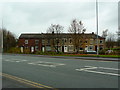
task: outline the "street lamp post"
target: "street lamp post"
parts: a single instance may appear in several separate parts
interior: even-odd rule
[[[99,48],[98,35],[98,1],[96,0],[96,23],[97,35],[97,55],[99,55]]]

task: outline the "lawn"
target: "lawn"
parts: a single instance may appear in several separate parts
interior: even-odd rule
[[[54,56],[71,56],[75,57],[73,56],[84,57],[109,57],[116,58],[120,58],[120,55],[102,55],[90,54],[57,54],[55,55],[51,55]]]

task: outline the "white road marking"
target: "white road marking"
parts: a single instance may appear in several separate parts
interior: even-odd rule
[[[37,61],[39,62],[32,62],[27,64],[37,65],[50,67],[53,67],[65,65],[66,64],[61,63],[49,62],[41,61]]]
[[[104,74],[111,75],[120,76],[120,74],[110,73],[102,72],[89,70],[85,70],[83,71],[95,73]]]
[[[120,69],[113,68],[103,67],[98,67],[96,68],[104,69],[115,70],[120,70]],[[94,66],[84,66],[87,67],[91,67],[92,68]]]
[[[97,61],[100,62],[112,62],[110,61]]]
[[[95,69],[101,69],[112,70],[116,70],[116,71],[120,70],[120,69],[112,68],[103,67],[99,67],[87,66],[83,66],[86,68],[76,69],[74,70],[81,71],[89,72],[93,73],[104,74],[109,75],[120,76],[120,74],[112,73],[104,72],[96,71],[92,71]]]
[[[19,59],[4,59],[4,61],[15,62],[25,62],[29,60]]]

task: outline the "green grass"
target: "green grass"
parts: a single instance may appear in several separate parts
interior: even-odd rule
[[[50,55],[53,56],[69,56],[76,57],[74,56],[83,57],[109,57],[116,58],[120,58],[120,55],[86,55],[88,54],[84,55],[75,55],[71,54],[73,55],[69,54],[58,54],[54,55]]]

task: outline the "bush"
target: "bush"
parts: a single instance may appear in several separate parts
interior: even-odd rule
[[[23,53],[26,54],[30,54],[30,52],[31,54],[30,49],[24,49]]]
[[[82,51],[79,51],[80,54],[84,54],[86,52]]]
[[[38,51],[34,54],[46,55],[54,55],[59,54],[63,54],[63,52],[57,52],[59,53],[55,52],[50,52],[52,51],[46,52]]]
[[[8,53],[21,53],[20,48],[16,47],[12,47],[14,48],[10,48],[7,52]]]
[[[41,51],[37,51],[37,52],[34,53],[37,54],[43,55],[45,53]]]
[[[100,54],[104,55],[106,51],[107,50],[100,50],[99,53]]]

